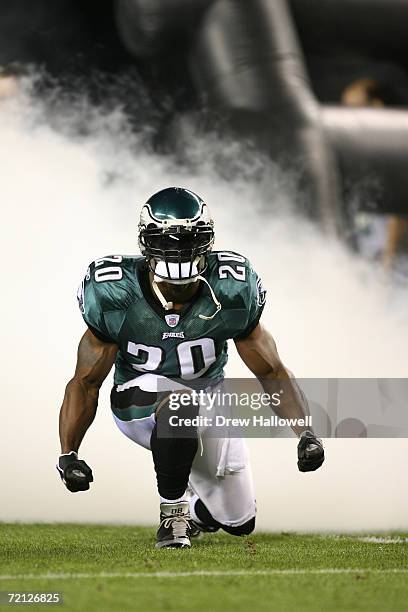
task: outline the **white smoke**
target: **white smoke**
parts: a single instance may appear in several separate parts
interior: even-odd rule
[[[78,340],[86,329],[76,305],[76,288],[90,260],[111,253],[136,253],[139,206],[155,191],[171,185],[182,185],[198,193],[209,203],[216,221],[216,248],[240,251],[250,258],[268,289],[268,301],[263,320],[275,337],[283,361],[299,377],[407,377],[408,316],[406,291],[389,288],[374,269],[349,254],[344,247],[321,236],[317,230],[286,211],[291,198],[290,183],[273,165],[267,173],[258,158],[243,154],[241,148],[202,137],[186,155],[191,158],[188,168],[177,163],[177,159],[151,152],[143,136],[133,135],[120,111],[104,115],[83,106],[87,114],[86,135],[75,130],[72,122],[78,109],[52,123],[43,106],[24,93],[20,98],[0,102],[0,150],[3,263],[1,318],[3,327],[2,364],[1,520],[82,521],[156,523],[157,501],[150,453],[138,448],[116,430],[109,409],[110,378],[104,385],[96,419],[80,450],[94,470],[95,480],[91,493],[71,495],[60,483],[54,465],[59,452],[58,413],[66,383],[73,374]],[[315,474],[298,474],[296,466],[296,440],[251,440],[252,457],[259,505],[259,524],[263,529],[332,530],[407,528],[408,497],[405,485],[406,440],[328,440],[326,467]],[[248,374],[231,347],[229,376],[244,376]],[[216,170],[218,157],[236,169],[221,176]]]

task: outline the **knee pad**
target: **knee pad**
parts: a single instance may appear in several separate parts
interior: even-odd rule
[[[224,525],[215,520],[203,503],[201,499],[197,499],[194,507],[194,511],[199,521],[205,525],[212,527],[221,528],[226,532],[232,535],[240,536],[244,535],[248,535],[254,531],[256,518],[255,516],[242,525],[233,527]]]
[[[254,517],[242,525],[237,526],[233,527],[229,526],[221,525],[221,528],[226,532],[232,535],[239,536],[248,535],[254,532],[256,519]]]

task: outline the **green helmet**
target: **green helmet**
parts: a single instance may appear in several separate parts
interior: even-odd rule
[[[214,241],[214,224],[208,206],[198,195],[184,188],[171,187],[160,191],[151,196],[142,208],[139,226],[139,246],[142,254],[146,257],[150,270],[154,272],[156,279],[178,284],[184,284],[196,280],[206,269],[206,255],[212,248]]]

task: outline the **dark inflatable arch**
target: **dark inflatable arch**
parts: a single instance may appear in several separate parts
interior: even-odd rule
[[[319,104],[314,96],[305,65],[303,49],[312,53],[329,54],[347,50],[375,58],[397,58],[408,65],[408,38],[405,33],[408,20],[408,0],[250,0],[201,0],[193,12],[190,0],[155,0],[151,4],[145,0],[116,0],[123,21],[133,11],[132,18],[139,23],[135,30],[139,41],[146,41],[142,56],[166,53],[165,32],[174,36],[182,20],[186,31],[185,46],[193,87],[208,107],[225,111],[236,131],[253,137],[260,148],[285,161],[303,165],[309,199],[309,211],[322,219],[326,228],[340,227],[342,219],[338,185],[361,184],[374,177],[378,188],[370,195],[370,204],[383,211],[400,213],[408,210],[408,186],[403,164],[408,157],[408,113],[404,110],[367,110],[326,107]],[[153,5],[155,14],[143,36],[138,30],[145,24]],[[126,46],[130,49],[131,26],[127,31]],[[131,50],[137,58],[138,52],[134,45]]]
[[[70,75],[82,70],[86,78],[95,70],[106,71],[114,76],[127,67],[134,67],[152,88],[154,101],[178,82],[183,83],[181,113],[190,106],[202,104],[225,116],[227,125],[237,133],[252,139],[260,149],[287,165],[302,170],[300,183],[308,212],[321,220],[326,229],[333,231],[341,227],[344,208],[340,198],[345,185],[363,183],[374,176],[377,187],[375,205],[383,212],[408,213],[408,185],[406,167],[408,144],[407,102],[401,109],[350,109],[322,104],[317,101],[306,67],[318,53],[329,62],[333,55],[343,53],[396,62],[408,75],[408,0],[193,0],[36,0],[34,10],[32,0],[3,0],[0,7],[0,65],[13,61],[43,64],[55,74]],[[158,76],[163,79],[162,90],[154,89]],[[164,78],[171,72],[174,80]]]

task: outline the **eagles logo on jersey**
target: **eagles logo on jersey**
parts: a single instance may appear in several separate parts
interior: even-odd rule
[[[266,290],[264,286],[263,287],[262,279],[258,277],[257,283],[258,299],[258,305],[262,307],[265,303],[266,299]]]

